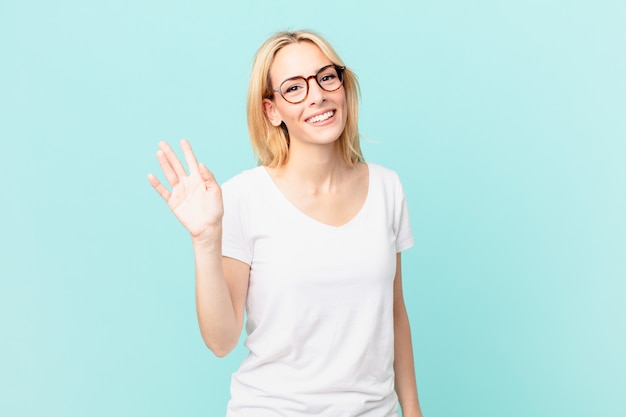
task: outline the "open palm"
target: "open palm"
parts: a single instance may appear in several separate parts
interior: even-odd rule
[[[167,142],[160,142],[157,157],[165,176],[171,187],[171,191],[166,188],[154,175],[150,174],[147,179],[153,187],[166,202],[176,216],[193,237],[200,236],[212,227],[220,223],[223,215],[223,204],[220,188],[211,172],[202,164],[198,164],[190,145],[186,140],[181,140],[181,147],[190,173],[186,172],[182,164]]]

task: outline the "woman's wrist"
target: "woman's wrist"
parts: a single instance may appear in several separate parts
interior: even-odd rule
[[[221,251],[222,241],[222,226],[221,222],[213,225],[208,226],[204,231],[196,235],[191,235],[192,244],[195,249],[210,250],[210,249],[219,248]]]

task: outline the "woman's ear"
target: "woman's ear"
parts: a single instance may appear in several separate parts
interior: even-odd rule
[[[281,125],[282,120],[273,102],[269,99],[263,99],[263,106],[264,112],[266,116],[272,125],[277,127]]]

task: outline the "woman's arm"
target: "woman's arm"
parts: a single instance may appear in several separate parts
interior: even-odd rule
[[[172,211],[191,235],[196,266],[196,306],[200,331],[205,344],[218,356],[222,357],[231,351],[238,342],[243,323],[243,313],[249,277],[249,266],[242,262],[222,257],[222,228],[223,206],[221,189],[210,171],[203,165],[198,163],[188,141],[182,140],[181,145],[189,171],[188,175],[182,164],[169,145],[164,142],[159,143],[157,158],[165,176],[171,187],[171,192],[152,173],[147,177],[153,187],[166,202]]]
[[[400,403],[403,417],[422,417],[422,414],[418,398],[414,366],[411,332],[407,313],[403,297],[401,263],[401,254],[398,252],[396,271],[394,282],[394,347],[395,360],[394,362],[395,380],[395,387]]]
[[[196,309],[200,331],[205,344],[219,357],[224,357],[235,347],[239,339],[243,325],[244,317],[244,309],[249,279],[250,266],[243,262],[230,258],[221,256],[221,224],[209,238],[202,239],[192,238],[196,268]]]

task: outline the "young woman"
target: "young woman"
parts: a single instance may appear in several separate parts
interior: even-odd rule
[[[246,310],[247,348],[251,351],[232,378],[228,417],[327,416],[398,416],[398,399],[405,417],[421,416],[416,387],[410,330],[402,292],[401,252],[413,245],[405,199],[397,174],[376,164],[362,162],[357,124],[359,91],[356,77],[323,38],[312,32],[277,33],[263,44],[255,56],[248,97],[248,124],[252,145],[259,158],[259,166],[236,176],[219,187],[210,171],[197,161],[188,142],[180,142],[189,173],[165,141],[160,143],[157,157],[171,191],[151,174],[148,180],[191,234],[196,264],[196,304],[200,330],[205,343],[219,357],[226,355],[235,347],[241,333]]]

